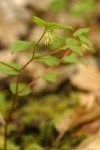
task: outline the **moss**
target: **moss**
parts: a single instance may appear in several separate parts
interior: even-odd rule
[[[18,111],[15,112],[13,116],[13,118],[16,118],[16,123],[12,122],[13,123],[9,125],[9,133],[8,131],[9,139],[12,141],[10,145],[12,146],[11,148],[15,146],[15,148],[17,148],[13,150],[19,150],[19,147],[16,147],[16,145],[12,144],[15,141],[18,145],[18,140],[22,141],[20,142],[19,143],[20,147],[25,149],[26,150],[36,149],[37,150],[41,150],[41,146],[38,145],[47,146],[51,146],[54,140],[56,139],[57,133],[55,129],[55,124],[59,122],[65,112],[70,113],[71,110],[71,112],[74,110],[74,107],[72,107],[73,109],[69,108],[72,106],[69,107],[69,102],[70,98],[65,96],[52,94],[51,95],[47,95],[40,98],[33,99],[29,99],[28,103],[22,103],[24,104],[20,107],[17,107]],[[10,101],[6,104],[8,105],[7,108],[5,105],[5,110],[3,110],[7,113],[6,107],[7,109],[8,109],[11,104],[11,101]],[[14,137],[14,141],[12,139],[13,134],[15,134],[18,133],[18,134],[19,135]],[[24,128],[20,131],[20,130],[19,126],[16,125],[20,125]]]
[[[61,117],[64,112],[68,109],[67,101],[66,97],[63,97],[54,95],[50,95],[48,96],[41,98],[43,99],[38,99],[34,100],[29,103],[24,107],[21,109],[20,113],[22,114],[23,118],[23,122],[26,124],[28,124],[32,122],[32,120],[48,120],[48,119],[52,121],[57,120],[57,118]],[[23,115],[24,114],[26,115]]]
[[[14,145],[12,141],[8,140],[8,145],[7,150],[20,150],[18,146]],[[3,150],[4,139],[1,135],[0,138],[0,150]]]
[[[42,150],[42,147],[35,143],[32,144],[31,142],[28,146],[27,144],[27,148],[26,146],[25,150]]]

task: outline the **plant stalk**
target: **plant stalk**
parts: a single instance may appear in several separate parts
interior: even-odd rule
[[[15,107],[18,95],[18,87],[20,75],[17,76],[16,87],[16,95],[15,93],[14,97],[12,101],[12,105],[8,115],[8,117],[6,121],[6,124],[4,130],[4,150],[7,150],[7,136],[9,123],[12,117]]]
[[[46,27],[42,35],[39,39],[34,47],[33,51],[33,55],[31,59],[20,69],[20,73],[17,77],[16,86],[16,92],[12,101],[12,106],[9,112],[8,117],[6,120],[6,124],[4,130],[4,150],[7,150],[7,136],[9,123],[11,119],[12,118],[16,103],[18,95],[19,95],[18,87],[19,83],[19,81],[21,73],[28,65],[34,58],[35,51],[37,46],[45,34],[46,32]],[[17,70],[11,66],[4,63],[0,62],[1,63],[17,71],[19,70]],[[30,83],[30,85],[34,83],[36,81],[32,81],[34,82]]]

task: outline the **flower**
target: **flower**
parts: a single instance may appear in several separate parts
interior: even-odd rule
[[[54,33],[54,30],[50,29],[48,29],[44,36],[45,40],[45,44],[47,45],[52,44],[55,40],[57,43],[58,38],[59,38],[61,37],[57,35],[55,31]]]

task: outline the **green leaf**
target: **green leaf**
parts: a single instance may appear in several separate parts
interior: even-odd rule
[[[63,44],[66,44],[59,49],[64,50],[66,50],[68,47],[69,49],[69,47],[72,43],[74,40],[72,38],[68,38],[64,41],[66,42]]]
[[[33,23],[34,21],[37,25],[46,27],[48,24],[47,22],[39,18],[40,17],[33,16]]]
[[[69,48],[70,49],[74,52],[82,56],[83,53],[82,53],[80,45],[80,42],[71,38],[68,38],[66,42],[66,45],[63,47],[59,49],[65,50]]]
[[[86,37],[82,35],[79,36],[80,41],[84,43],[90,45],[88,46],[92,46],[92,44],[90,40]]]
[[[73,30],[74,29],[70,26],[68,26],[56,23],[52,22],[50,23],[48,23],[48,28],[51,29],[69,29]]]
[[[63,36],[62,38],[58,38],[57,41],[58,42],[53,42],[50,46],[50,47],[52,50],[57,49],[59,50],[65,43],[65,38]]]
[[[12,54],[18,52],[18,51],[22,51],[32,47],[33,44],[34,46],[35,42],[21,41],[19,40],[15,42],[11,45],[11,52]]]
[[[19,74],[19,71],[21,69],[21,66],[18,65],[18,64],[15,63],[4,63],[7,64],[8,66],[7,66],[1,63],[0,63],[0,72],[4,73],[4,74],[9,74],[9,75],[18,75]],[[13,67],[12,69],[11,67]],[[16,68],[14,69],[14,68]],[[11,66],[11,67],[10,66]]]
[[[43,77],[47,80],[52,82],[56,82],[56,75],[54,73],[50,72],[48,73],[46,73]]]
[[[60,60],[55,57],[51,56],[45,56],[42,58],[37,58],[36,60],[40,62],[42,62],[49,66],[51,66],[55,64],[60,61]]]
[[[74,37],[79,36],[85,33],[88,33],[90,29],[88,28],[80,28],[82,29],[78,29],[76,32],[75,31],[73,35]]]
[[[32,89],[28,88],[26,89],[20,93],[19,92],[19,96],[29,95],[28,94],[32,91],[30,90]],[[14,95],[15,93],[16,95],[16,83],[12,83],[11,85],[10,83],[10,89]],[[19,83],[18,86],[18,91],[22,90],[26,85],[27,84]]]
[[[80,47],[80,50],[79,47],[74,45],[70,45],[69,48],[74,52],[82,56],[83,54]]]
[[[79,59],[77,57],[75,54],[72,54],[63,58],[63,61],[67,63],[81,63],[83,62]]]
[[[33,16],[33,22],[34,22],[38,25],[46,27],[49,29],[69,29],[73,30],[74,29],[70,26],[66,26],[66,25],[59,24],[52,22],[50,23],[43,20],[35,16]]]

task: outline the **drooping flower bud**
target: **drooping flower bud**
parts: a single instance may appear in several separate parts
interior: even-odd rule
[[[55,31],[54,33],[54,30],[49,29],[49,31],[48,29],[44,36],[45,40],[45,44],[48,45],[54,43],[52,42],[57,42],[58,38],[59,38],[61,37],[57,35]]]

